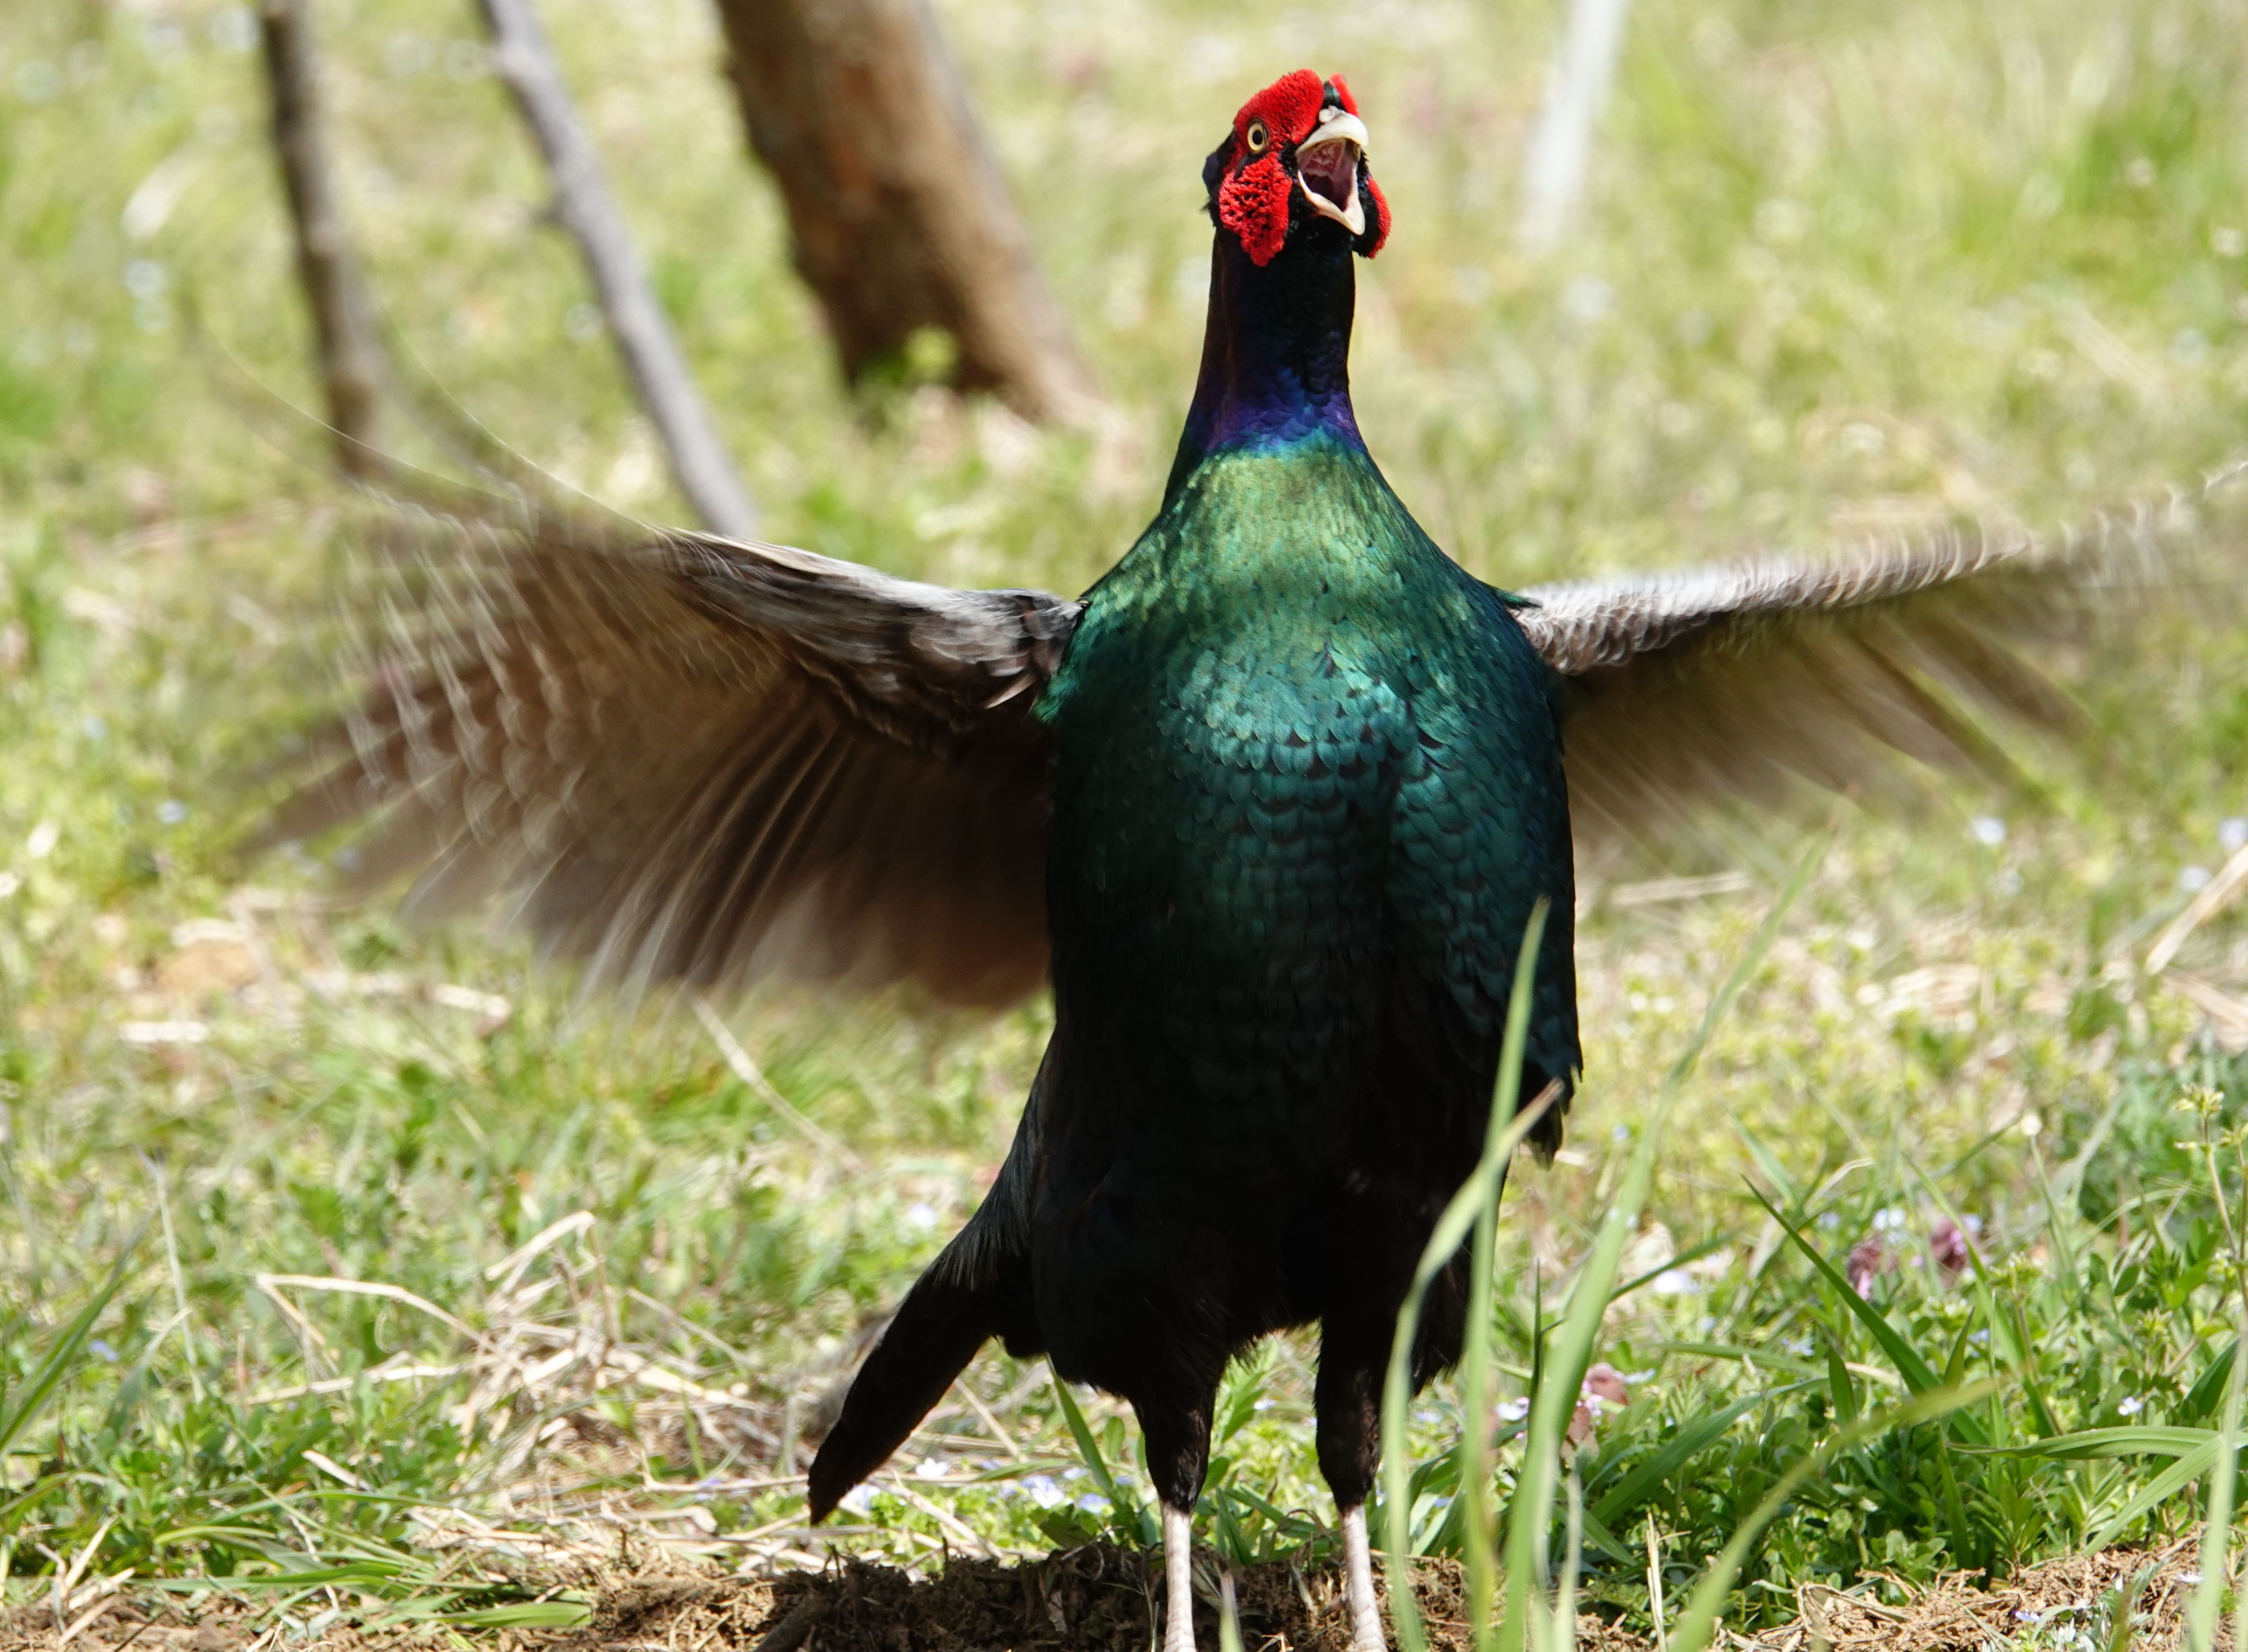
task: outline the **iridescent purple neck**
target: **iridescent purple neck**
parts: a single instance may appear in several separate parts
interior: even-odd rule
[[[1166,489],[1167,504],[1203,458],[1224,449],[1288,444],[1322,431],[1364,451],[1350,401],[1347,361],[1354,298],[1354,257],[1342,236],[1304,235],[1262,268],[1252,263],[1233,236],[1221,229],[1215,236],[1210,300],[1200,375]]]

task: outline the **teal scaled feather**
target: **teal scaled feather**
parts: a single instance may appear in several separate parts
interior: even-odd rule
[[[1110,1000],[1106,1014],[1155,1034],[1128,1058],[1147,1074],[1141,1111],[1155,1151],[1220,1186],[1254,1187],[1290,1162],[1328,1153],[1345,1121],[1304,1106],[1388,1008],[1367,995],[1392,966],[1439,984],[1474,1036],[1493,1039],[1532,904],[1551,901],[1530,1053],[1543,1076],[1572,1079],[1578,1064],[1571,944],[1573,854],[1549,672],[1520,634],[1506,598],[1465,573],[1415,524],[1363,447],[1318,428],[1291,442],[1221,452],[1202,461],[1133,550],[1091,592],[1069,652],[1038,709],[1056,733],[1049,883],[1059,974]]]

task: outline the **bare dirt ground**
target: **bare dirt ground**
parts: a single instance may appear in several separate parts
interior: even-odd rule
[[[592,1620],[577,1629],[496,1631],[483,1642],[495,1652],[1146,1652],[1154,1643],[1160,1573],[1148,1556],[1094,1546],[1015,1566],[961,1559],[930,1580],[854,1561],[759,1580],[705,1575],[621,1576],[600,1580]],[[2136,1652],[2171,1652],[2181,1646],[2198,1538],[2190,1536],[2158,1549],[2118,1549],[2050,1562],[1989,1586],[1963,1574],[1896,1601],[1896,1589],[1842,1592],[1814,1585],[1799,1590],[1797,1619],[1751,1637],[1726,1633],[1724,1644],[1744,1652],[1987,1652],[2004,1648],[2128,1644]],[[113,1609],[86,1624],[58,1627],[46,1610],[25,1607],[0,1619],[0,1652],[270,1652],[316,1646],[323,1652],[389,1652],[477,1643],[450,1628],[368,1632],[339,1626],[315,1635],[267,1618],[252,1601],[209,1602],[192,1618],[169,1597],[138,1597],[127,1586]],[[1244,1644],[1253,1652],[1344,1652],[1349,1642],[1338,1573],[1279,1561],[1249,1569],[1236,1579]],[[1424,1566],[1420,1592],[1433,1646],[1445,1652],[1467,1652],[1456,1566],[1443,1561]],[[1648,1642],[1588,1615],[1580,1626],[1579,1652],[1643,1652]],[[2127,1597],[2133,1621],[2125,1641],[2110,1638]],[[1197,1622],[1200,1644],[1218,1645],[1214,1614]],[[2233,1644],[2226,1625],[2217,1645]]]

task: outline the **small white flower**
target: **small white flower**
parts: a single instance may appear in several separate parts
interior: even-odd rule
[[[1252,1402],[1252,1411],[1261,1413],[1271,1410],[1274,1408],[1276,1402],[1269,1398],[1261,1397]]]
[[[1095,1515],[1105,1515],[1114,1507],[1107,1497],[1098,1492],[1088,1492],[1078,1497],[1075,1506],[1082,1511]]]
[[[1901,1230],[1905,1227],[1906,1215],[1900,1208],[1889,1207],[1877,1211],[1872,1220],[1873,1230],[1877,1233]]]
[[[2006,823],[2000,818],[1991,815],[1978,815],[1970,821],[1970,832],[1977,842],[1986,847],[1994,847],[2005,843],[2008,833]]]
[[[915,1477],[926,1481],[943,1478],[948,1471],[948,1465],[939,1458],[932,1455],[925,1457],[916,1465],[915,1471]]]
[[[1497,1415],[1501,1421],[1508,1422],[1518,1422],[1526,1418],[1531,1409],[1531,1401],[1526,1397],[1519,1397],[1501,1402],[1497,1409]]]
[[[2119,1414],[2125,1416],[2134,1416],[2138,1415],[2144,1409],[2144,1402],[2139,1396],[2128,1396],[2118,1402],[2117,1409]]]
[[[1660,1272],[1650,1283],[1650,1288],[1655,1295],[1671,1297],[1700,1294],[1704,1288],[1703,1283],[1683,1268],[1670,1268]]]
[[[907,1226],[919,1231],[926,1231],[935,1227],[938,1220],[937,1213],[932,1205],[923,1201],[915,1201],[908,1205],[902,1214]]]
[[[871,1514],[874,1492],[871,1485],[861,1484],[845,1494],[840,1501],[840,1506],[852,1514],[863,1518]]]

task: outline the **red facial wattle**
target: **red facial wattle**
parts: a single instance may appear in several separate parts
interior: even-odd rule
[[[1278,255],[1286,242],[1294,186],[1276,155],[1269,154],[1228,177],[1218,190],[1218,222],[1236,235],[1252,262],[1262,267]]]
[[[1217,221],[1236,236],[1252,262],[1262,267],[1285,248],[1299,189],[1315,213],[1342,223],[1365,256],[1372,256],[1385,243],[1390,222],[1387,204],[1361,165],[1365,139],[1354,98],[1340,76],[1326,82],[1309,70],[1298,70],[1272,83],[1240,108],[1226,149],[1215,203]],[[1292,174],[1284,156],[1297,162]]]

